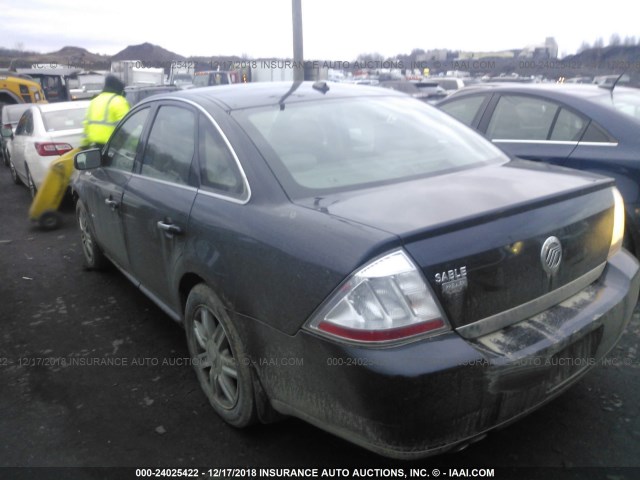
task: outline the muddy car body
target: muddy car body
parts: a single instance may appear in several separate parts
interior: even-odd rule
[[[123,119],[106,148],[78,154],[77,210],[87,265],[99,268],[107,258],[173,318],[183,323],[198,379],[213,408],[232,426],[273,419],[275,413],[295,416],[381,454],[401,458],[421,457],[468,443],[542,405],[576,381],[615,345],[630,317],[639,294],[638,262],[621,247],[624,224],[621,198],[608,178],[508,158],[482,137],[436,109],[387,89],[320,83],[259,84],[193,89],[142,101]]]

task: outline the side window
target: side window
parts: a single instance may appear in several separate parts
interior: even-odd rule
[[[598,126],[595,122],[591,121],[580,141],[582,142],[603,143],[616,143],[616,140],[605,132],[602,128]]]
[[[466,97],[451,102],[441,106],[441,109],[456,119],[469,126],[471,125],[486,97],[485,95],[477,95]]]
[[[132,171],[135,159],[137,147],[149,112],[148,108],[137,112],[128,118],[114,134],[110,141],[108,150],[106,156],[106,166],[130,172]]]
[[[588,122],[586,118],[575,114],[563,108],[562,108],[555,122],[550,140],[565,141],[578,141],[580,138],[584,129]]]
[[[142,162],[141,174],[149,177],[186,185],[190,184],[191,165],[195,151],[195,140],[196,118],[194,113],[189,109],[173,106],[162,106],[159,110],[151,129]]]
[[[512,95],[503,95],[498,101],[487,130],[487,136],[491,139],[536,140],[547,140],[554,119],[559,107],[555,104],[544,100],[526,96]]]
[[[200,114],[199,121],[199,157],[201,173],[201,179],[202,187],[207,189],[220,191],[224,193],[228,193],[240,195],[244,193],[244,184],[236,163],[231,153],[220,134],[210,120]]]
[[[24,111],[26,112],[21,116],[19,120],[16,128],[15,135],[26,135],[26,128],[28,120],[28,119],[31,115],[32,114],[28,111]]]
[[[27,135],[31,135],[34,133],[34,129],[33,112],[28,110],[27,114],[25,128],[25,132],[23,132]]]

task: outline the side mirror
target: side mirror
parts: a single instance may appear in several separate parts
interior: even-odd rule
[[[101,149],[95,148],[77,153],[74,157],[74,165],[77,170],[86,170],[96,168],[102,166],[102,158]]]

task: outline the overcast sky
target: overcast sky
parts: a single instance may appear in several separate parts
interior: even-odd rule
[[[561,54],[574,54],[584,40],[591,44],[600,36],[607,45],[612,34],[617,33],[623,39],[627,36],[640,36],[639,22],[640,4],[619,0],[591,3],[563,0],[536,0],[521,2],[494,0],[472,1],[389,0],[382,2],[359,0],[302,0],[305,59],[352,61],[360,54],[378,52],[386,57],[409,53],[413,48],[483,51],[511,49],[544,42],[546,36],[555,36]],[[149,42],[184,56],[247,55],[254,58],[269,57],[292,57],[291,0],[229,0],[150,2],[130,0],[0,0],[2,30],[0,45],[9,49],[20,45],[25,49],[44,53],[58,50],[66,45],[83,47],[94,53],[115,54],[129,45]]]

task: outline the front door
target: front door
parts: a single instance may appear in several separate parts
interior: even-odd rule
[[[85,199],[95,233],[102,249],[114,262],[124,269],[128,269],[129,262],[124,239],[122,218],[128,215],[122,204],[124,188],[131,178],[140,139],[151,108],[144,108],[127,117],[114,133],[103,155],[103,167],[82,172],[91,187],[87,189]]]

